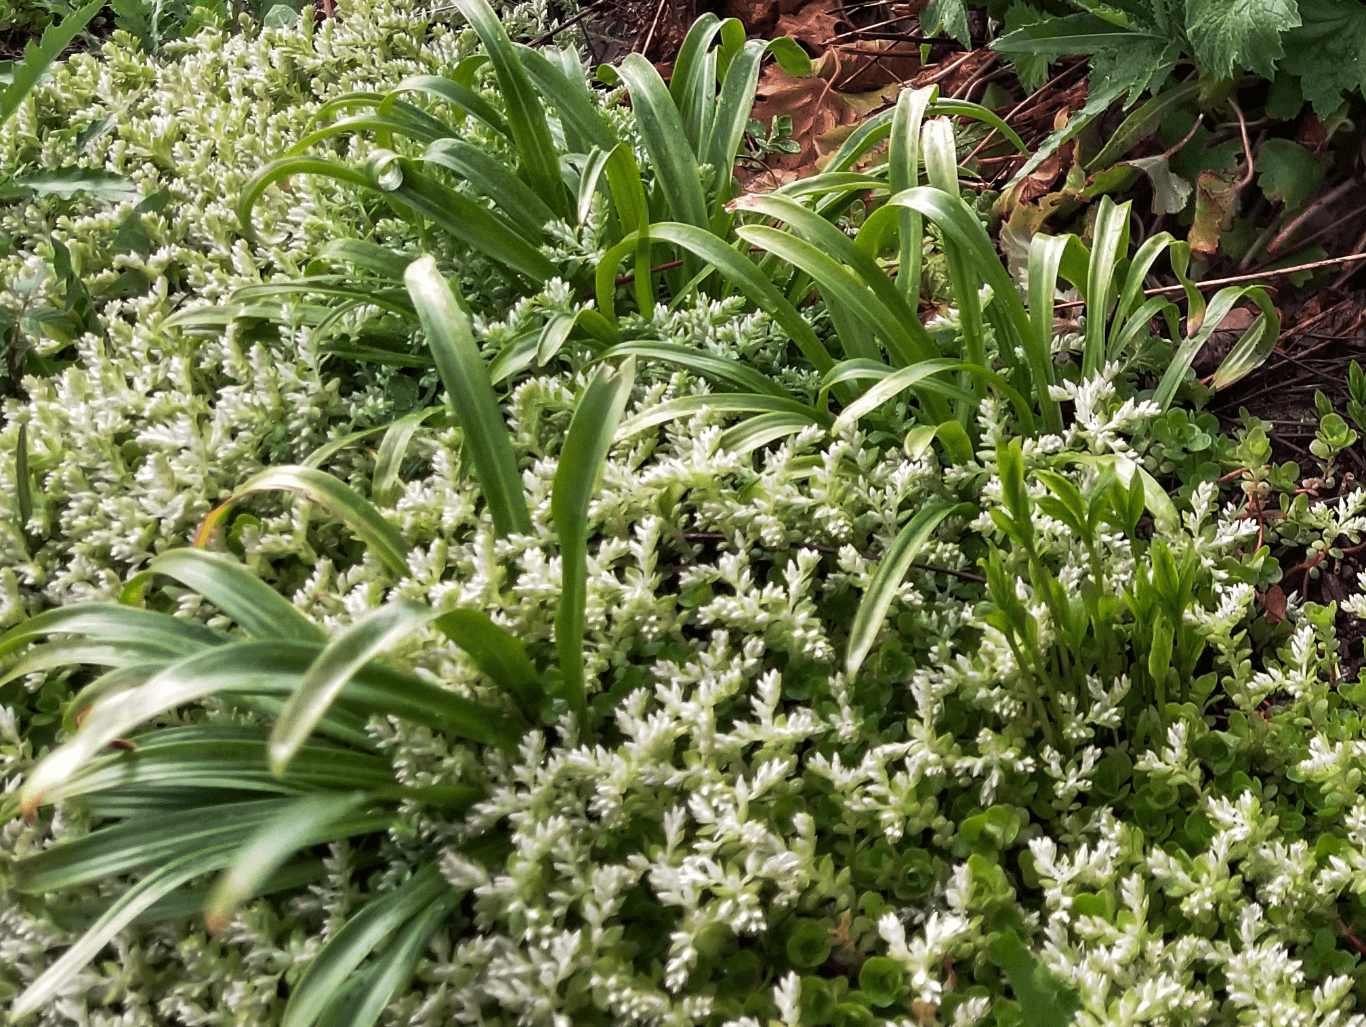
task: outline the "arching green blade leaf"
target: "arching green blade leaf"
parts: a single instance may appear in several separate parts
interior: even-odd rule
[[[707,232],[710,222],[695,155],[688,143],[688,138],[677,108],[654,67],[640,54],[629,54],[617,70],[630,91],[632,110],[665,200],[667,218]],[[696,270],[689,269],[688,277]]]
[[[205,906],[204,912],[207,929],[212,935],[224,929],[240,905],[255,896],[270,876],[302,848],[327,839],[328,829],[336,826],[341,819],[370,800],[364,791],[340,794],[321,794],[306,796],[290,803],[254,832],[234,855],[232,864],[217,882]],[[347,838],[349,832],[337,836]]]
[[[635,361],[629,357],[619,369],[602,366],[578,399],[560,457],[552,488],[551,511],[562,554],[562,594],[554,628],[565,698],[577,718],[579,735],[586,738],[587,720],[583,647],[586,622],[588,508],[597,487],[612,441],[634,381]]]
[[[870,651],[898,589],[917,554],[943,520],[952,514],[969,515],[975,510],[970,504],[953,504],[937,502],[928,504],[918,511],[898,534],[892,545],[882,558],[858,609],[851,627],[846,659],[846,673],[852,676],[856,674]]]
[[[327,1017],[328,1027],[371,1027],[392,999],[408,984],[429,941],[464,895],[453,890],[438,897],[400,929],[391,943],[362,974],[340,1002],[334,1015]]]
[[[404,92],[419,92],[442,100],[464,113],[472,115],[494,130],[505,136],[510,135],[506,122],[493,106],[467,85],[455,81],[449,78],[427,75],[416,75],[402,80],[382,103],[379,111],[386,112],[386,106],[392,98]]]
[[[684,397],[651,407],[625,422],[618,431],[618,438],[625,438],[665,422],[689,417],[706,410],[728,413],[782,413],[805,418],[807,423],[828,427],[833,423],[833,417],[799,401],[765,394],[745,393],[712,393]]]
[[[300,749],[283,778],[270,774],[267,761],[267,733],[263,727],[210,727],[166,728],[135,737],[133,751],[117,751],[97,758],[65,784],[48,792],[49,802],[107,791],[135,789],[146,793],[156,789],[196,788],[263,792],[271,794],[295,794],[306,789],[387,789],[395,784],[392,768],[386,759],[333,744],[313,741]]]
[[[392,892],[369,903],[357,913],[330,939],[310,965],[286,1005],[281,1027],[311,1027],[343,988],[348,977],[365,959],[403,924],[440,897],[449,887],[434,865],[423,869],[407,882]]]
[[[168,656],[186,655],[230,640],[230,636],[201,624],[166,614],[112,604],[90,603],[52,609],[29,618],[0,636],[0,656],[6,655],[24,644],[54,633],[84,635],[88,640],[143,646],[151,650],[160,650]]]
[[[513,698],[524,715],[535,720],[546,697],[542,682],[523,644],[510,633],[496,624],[484,612],[473,609],[456,609],[437,618],[433,624],[469,655],[484,673]]]
[[[508,127],[517,151],[524,181],[553,209],[563,216],[569,216],[565,201],[565,187],[560,174],[558,156],[546,116],[545,103],[533,84],[498,16],[485,0],[455,0],[457,6],[470,25],[478,34],[497,77]]]
[[[35,1011],[54,999],[70,979],[82,969],[102,948],[152,904],[194,878],[221,868],[230,857],[232,847],[230,843],[210,850],[191,853],[154,870],[121,896],[91,928],[16,999],[10,1011],[12,1019],[16,1021]]]
[[[207,515],[196,533],[194,546],[204,548],[229,508],[245,496],[253,492],[277,489],[303,492],[306,497],[346,524],[358,538],[367,543],[377,556],[392,572],[401,577],[408,573],[407,562],[408,544],[371,504],[343,482],[326,472],[301,466],[284,466],[268,469],[252,477],[234,494]]]
[[[408,602],[396,602],[373,610],[356,621],[345,631],[325,646],[282,711],[273,729],[270,741],[270,766],[273,773],[282,774],[295,753],[304,742],[350,678],[358,669],[395,642],[430,622],[436,615],[431,608]]]
[[[248,568],[225,555],[192,548],[165,551],[154,558],[146,569],[129,580],[120,596],[120,602],[129,605],[140,603],[146,583],[158,573],[170,577],[193,589],[241,626],[248,636],[263,639],[276,638],[312,642],[325,641],[325,633],[291,603],[268,586]]]
[[[695,255],[718,270],[760,308],[770,314],[796,344],[806,358],[823,375],[835,364],[826,348],[794,306],[752,262],[708,230],[681,223],[660,223],[649,226],[650,242],[663,242],[678,246]],[[597,270],[596,289],[599,310],[613,318],[616,268],[627,255],[635,253],[638,239],[632,234],[605,254]]]
[[[461,309],[432,257],[427,256],[409,266],[405,279],[432,349],[454,413],[463,430],[490,513],[499,535],[531,533],[531,523],[512,441],[467,317]]]

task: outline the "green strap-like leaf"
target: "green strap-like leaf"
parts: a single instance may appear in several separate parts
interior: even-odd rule
[[[321,652],[320,646],[294,642],[229,642],[171,663],[139,687],[119,689],[94,701],[78,734],[43,757],[30,773],[18,795],[24,811],[33,811],[42,803],[48,790],[68,780],[111,742],[163,712],[219,692],[292,697]],[[342,690],[342,701],[360,712],[396,716],[484,744],[515,750],[522,730],[503,714],[458,696],[420,678],[374,665],[361,668]]]
[[[1255,286],[1222,288],[1211,300],[1199,326],[1177,349],[1153,396],[1154,401],[1165,411],[1172,402],[1183,377],[1190,368],[1200,350],[1238,302],[1244,298],[1250,298],[1257,302],[1262,314],[1244,334],[1240,342],[1251,337],[1251,344],[1240,349],[1237,366],[1256,357],[1256,362],[1244,367],[1236,377],[1240,377],[1263,360],[1274,346],[1279,329],[1279,320],[1263,288]],[[1268,335],[1267,328],[1272,326],[1276,329]]]
[[[455,0],[457,7],[478,35],[497,77],[509,131],[516,147],[524,180],[548,204],[564,217],[569,215],[565,201],[565,186],[560,175],[558,155],[547,120],[545,102],[534,86],[498,16],[485,0]]]
[[[386,105],[390,103],[392,98],[405,92],[419,92],[443,100],[464,113],[472,115],[503,136],[511,137],[506,122],[496,109],[468,85],[443,77],[427,75],[416,75],[402,80],[380,106],[380,112],[386,112]]]
[[[120,602],[127,605],[140,604],[146,583],[157,574],[170,577],[193,589],[241,626],[249,637],[264,639],[276,638],[312,642],[325,641],[324,631],[302,614],[295,605],[282,597],[245,566],[225,555],[192,548],[183,548],[165,552],[154,558],[146,569],[129,580],[120,596]]]
[[[700,180],[697,160],[691,148],[678,110],[654,67],[640,54],[630,54],[617,70],[629,88],[634,116],[666,202],[666,217],[704,231],[709,231],[710,218]]]
[[[1117,205],[1108,195],[1101,198],[1096,215],[1088,274],[1085,337],[1082,367],[1083,379],[1091,378],[1100,371],[1106,357],[1107,324],[1117,298],[1116,269],[1119,262],[1128,256],[1129,224],[1131,201]]]
[[[430,144],[420,160],[447,168],[476,192],[488,198],[521,229],[527,240],[538,238],[548,223],[556,219],[555,213],[528,185],[508,173],[508,169],[488,153],[473,144],[461,139],[443,139]]]
[[[937,85],[917,90],[903,90],[894,109],[889,146],[888,183],[892,193],[919,186],[919,166],[921,162],[920,137],[926,111],[938,94]],[[924,244],[922,215],[910,208],[903,208],[898,215],[899,266],[897,276],[897,288],[911,305],[919,304],[922,254]]]
[[[918,511],[899,533],[889,549],[883,556],[860,604],[851,627],[846,659],[846,673],[852,677],[856,674],[870,651],[890,607],[916,555],[942,521],[952,514],[967,515],[975,511],[970,504],[953,504],[933,501]]]
[[[473,658],[478,667],[517,702],[519,708],[528,719],[535,719],[545,698],[541,680],[522,643],[481,611],[465,608],[443,614],[434,621],[434,626]]]
[[[386,759],[325,742],[313,741],[301,748],[292,761],[288,774],[281,778],[269,773],[266,729],[262,727],[211,727],[167,728],[134,737],[135,750],[114,752],[94,760],[82,771],[47,795],[50,801],[122,789],[141,790],[188,788],[291,794],[309,788],[382,790],[395,785],[392,768]]]
[[[429,941],[462,899],[464,894],[451,890],[435,899],[400,929],[388,947],[363,971],[337,1007],[334,1015],[326,1017],[329,1027],[371,1027],[392,999],[407,986]]]
[[[468,319],[459,306],[431,256],[410,264],[405,279],[434,355],[454,413],[461,426],[491,516],[499,535],[531,533],[531,522],[512,441]]]
[[[562,555],[562,592],[554,629],[565,697],[578,722],[580,737],[586,737],[587,726],[586,691],[583,648],[586,624],[588,508],[597,488],[612,441],[634,381],[635,361],[629,357],[619,369],[602,366],[578,399],[561,453],[552,488],[551,511]]]
[[[241,905],[256,895],[268,878],[304,846],[316,844],[318,838],[326,836],[342,818],[364,805],[370,798],[363,792],[311,795],[291,802],[252,834],[235,853],[232,864],[216,883],[203,911],[209,933],[217,933],[224,928]]]
[[[342,163],[324,158],[299,156],[281,158],[269,163],[254,175],[242,189],[237,207],[239,221],[244,234],[250,240],[256,241],[257,235],[250,216],[255,204],[268,187],[278,181],[294,175],[321,175],[362,188],[371,188],[371,180],[364,172]]]
[[[1035,1027],[1066,1027],[1073,1023],[1080,1000],[1075,990],[1056,979],[1039,965],[1014,931],[1007,930],[997,935],[990,947],[991,958],[1003,968],[1023,1014],[1023,1022]]]
[[[364,960],[402,925],[440,897],[450,887],[442,878],[435,865],[423,869],[394,891],[369,903],[347,921],[327,943],[309,965],[304,975],[290,997],[283,1015],[281,1027],[311,1027],[343,989],[348,977]]]
[[[514,44],[514,49],[535,86],[541,93],[545,103],[554,109],[565,131],[567,141],[577,138],[586,143],[581,150],[586,152],[595,146],[605,152],[616,146],[620,140],[608,121],[590,97],[587,88],[586,76],[571,76],[547,57],[544,51],[521,44]]]
[[[293,797],[275,797],[139,816],[54,846],[17,863],[15,883],[25,893],[38,894],[100,882],[117,875],[163,864],[186,852],[221,847],[237,848],[244,837],[294,802]]]
[[[230,635],[195,622],[161,613],[112,604],[90,603],[51,609],[23,621],[0,637],[0,656],[6,655],[24,644],[54,633],[82,635],[90,640],[143,646],[175,656],[191,653],[229,641]]]
[[[194,543],[199,549],[205,546],[231,506],[252,492],[280,489],[299,492],[347,525],[357,537],[366,543],[392,572],[400,577],[408,575],[407,554],[410,547],[395,528],[386,521],[372,505],[347,485],[324,471],[301,466],[284,466],[268,469],[252,477],[235,493],[207,515],[196,533]]]
[[[795,307],[751,261],[708,230],[685,224],[666,222],[650,225],[650,240],[678,246],[716,268],[762,310],[768,313],[789,336],[816,370],[824,375],[835,363],[829,352]],[[633,234],[607,252],[599,264],[596,281],[598,308],[606,316],[613,318],[616,268],[622,259],[636,252],[637,238]]]
[[[1280,329],[1279,315],[1265,290],[1258,287],[1246,294],[1258,305],[1261,312],[1232,348],[1215,372],[1212,384],[1215,389],[1227,388],[1259,366],[1269,357],[1277,342]]]
[[[637,357],[644,361],[657,361],[682,367],[714,383],[745,392],[796,402],[789,392],[771,378],[740,361],[714,355],[693,347],[665,343],[625,342],[603,351],[594,360],[607,361],[629,356]]]
[[[543,283],[557,273],[555,265],[540,252],[541,238],[539,233],[528,237],[511,221],[472,198],[446,186],[424,171],[419,163],[383,151],[373,154],[367,164],[368,174],[364,176],[366,187],[377,189],[394,201],[424,217],[453,238],[535,283]]]
[[[381,607],[363,616],[324,647],[285,706],[275,724],[270,741],[270,766],[273,773],[282,774],[292,758],[347,682],[358,669],[395,642],[434,620],[435,612],[430,608],[407,602],[397,602]]]
[[[221,868],[230,857],[232,847],[230,843],[205,851],[198,851],[175,860],[153,871],[122,895],[91,928],[16,999],[10,1011],[13,1020],[17,1021],[52,1001],[70,980],[111,940],[156,901],[194,878]]]
[[[622,424],[616,436],[621,440],[660,424],[693,416],[705,410],[710,410],[722,413],[782,413],[804,418],[807,424],[828,427],[833,423],[833,417],[797,400],[758,393],[714,393],[684,397],[651,407]]]

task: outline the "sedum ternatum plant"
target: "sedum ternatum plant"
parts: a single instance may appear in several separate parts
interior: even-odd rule
[[[705,154],[729,156],[731,115],[743,126],[758,47],[706,19],[667,89],[636,61],[620,71],[632,108],[587,85],[567,55],[518,49],[482,8],[466,5],[473,34],[433,37],[429,81],[331,106],[384,153],[297,113],[261,123],[302,151],[283,190],[247,185],[261,247],[239,242],[232,202],[264,156],[193,178],[195,210],[138,214],[148,246],[120,256],[157,286],[136,304],[107,298],[112,266],[93,281],[90,303],[110,339],[80,339],[78,363],[5,410],[24,419],[29,508],[0,517],[9,553],[0,737],[7,820],[0,834],[0,997],[28,1023],[854,1025],[858,1024],[1361,1023],[1359,939],[1366,930],[1361,687],[1342,675],[1332,610],[1291,595],[1281,624],[1267,624],[1258,599],[1279,574],[1260,535],[1328,553],[1359,541],[1366,496],[1292,503],[1267,526],[1247,514],[1287,483],[1252,430],[1234,444],[1173,413],[1190,359],[1238,296],[1190,297],[1189,337],[1149,338],[1169,309],[1140,295],[1162,255],[1186,279],[1181,245],[1161,237],[1130,247],[1124,205],[1105,205],[1090,241],[1038,238],[1016,283],[958,190],[948,115],[982,114],[915,91],[852,135],[826,175],[766,197],[741,197]],[[339,95],[367,85],[351,77],[404,15],[377,4],[253,52],[228,88],[291,97],[286,55]],[[914,315],[927,228],[956,293],[951,315],[923,327]],[[196,160],[242,134],[210,100],[183,115]],[[248,285],[230,310],[168,318],[177,261],[209,299]],[[498,252],[441,224],[446,203],[499,220]],[[1086,302],[1080,339],[1055,339],[1051,307],[1061,280]],[[123,215],[82,220],[72,263],[95,265]],[[1231,380],[1275,339],[1267,317],[1220,373]],[[160,152],[147,116],[120,130],[120,144]],[[165,95],[179,71],[118,56]],[[664,143],[692,156],[693,182],[669,181]],[[355,194],[308,169],[307,159],[356,171]],[[1200,453],[1236,477],[1227,497],[1202,478]],[[858,231],[843,231],[848,203],[871,192],[873,209]],[[1350,445],[1325,416],[1324,446]],[[886,164],[857,167],[886,138]]]

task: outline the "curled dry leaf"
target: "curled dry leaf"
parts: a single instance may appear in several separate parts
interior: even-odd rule
[[[819,171],[825,159],[835,152],[850,128],[863,116],[895,99],[902,87],[900,80],[886,81],[882,88],[862,93],[848,93],[840,87],[856,68],[838,49],[832,49],[813,63],[813,74],[799,79],[787,74],[775,64],[765,68],[760,80],[752,116],[768,128],[776,116],[787,115],[792,118],[792,138],[801,148],[796,154],[770,154],[764,172],[756,176],[753,168],[740,168],[742,180],[748,179],[747,188],[763,188],[766,178],[769,188]]]
[[[1261,607],[1267,624],[1274,626],[1285,619],[1286,609],[1286,598],[1282,589],[1278,585],[1272,584],[1261,598]]]

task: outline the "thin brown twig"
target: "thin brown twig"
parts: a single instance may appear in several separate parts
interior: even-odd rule
[[[572,18],[560,25],[543,33],[531,41],[527,45],[534,48],[546,44],[558,34],[578,24],[596,11],[599,5],[598,3],[590,3],[579,10]],[[325,4],[330,0],[324,0]]]
[[[1354,178],[1349,178],[1322,196],[1297,216],[1268,244],[1266,251],[1269,257],[1275,254],[1288,240],[1291,235],[1316,213],[1337,200],[1359,184]]]
[[[667,2],[667,0],[659,0],[654,18],[644,42],[640,49],[640,54],[648,60],[648,49],[654,35]]]
[[[1340,290],[1351,276],[1353,272],[1351,269],[1344,269],[1334,281],[1331,285],[1332,290]],[[1361,251],[1366,245],[1366,231],[1357,240],[1357,244],[1353,247],[1354,251]]]
[[[832,37],[832,44],[846,37],[855,37],[867,32],[913,18],[919,17],[910,13],[898,16],[860,28],[856,27]],[[924,38],[907,41],[922,42]]]
[[[973,57],[976,52],[970,50],[948,65],[922,81],[915,81],[916,88],[921,88],[938,82],[947,77]]]
[[[1197,132],[1203,125],[1203,114],[1196,117],[1190,130],[1179,142],[1158,156],[1157,160],[1168,160],[1186,146],[1193,138]]]
[[[1227,98],[1227,102],[1234,111],[1238,119],[1247,165],[1247,169],[1236,188],[1239,192],[1250,184],[1255,173],[1255,167],[1252,148],[1246,119],[1240,107],[1231,94]]]
[[[1057,85],[1064,77],[1080,68],[1084,69],[1086,65],[1076,64],[1061,71],[1041,87],[1023,99],[1002,118],[1008,125],[1012,119],[1032,110],[1050,90],[1056,89]],[[965,165],[971,162],[993,139],[999,132],[993,127],[983,138],[963,162]]]
[[[1201,289],[1248,283],[1265,278],[1281,277],[1302,272],[1366,260],[1366,252],[1357,252],[1348,255],[1284,268],[1194,283],[1196,287]],[[1180,284],[1144,290],[1147,297],[1183,292],[1185,288]],[[1084,306],[1086,301],[1082,300],[1055,303],[1055,309]]]
[[[951,99],[968,100],[972,90],[990,73],[992,68],[997,64],[999,58],[993,54],[988,60],[984,62],[981,68],[971,76],[969,80],[951,94]]]

